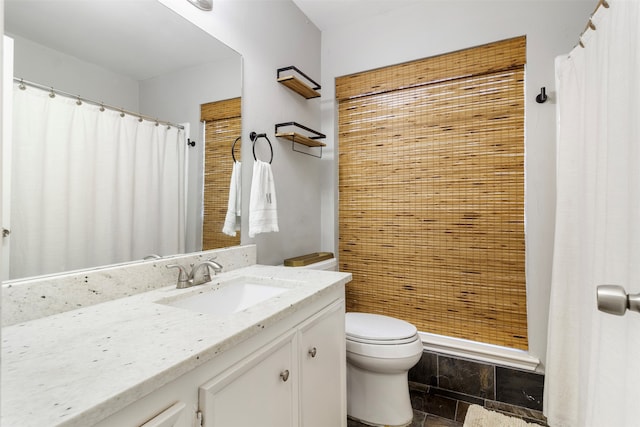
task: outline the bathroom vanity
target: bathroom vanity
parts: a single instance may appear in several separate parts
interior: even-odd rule
[[[280,267],[254,265],[217,275],[209,284],[179,290],[174,285],[2,328],[2,426],[143,426],[147,427],[236,426],[340,426],[346,424],[344,308],[344,286],[351,278],[351,274]],[[250,296],[234,309],[231,300],[225,300],[226,310],[210,312],[196,305],[179,302],[223,293],[225,286],[248,286],[281,288],[285,291],[259,296],[256,301]]]

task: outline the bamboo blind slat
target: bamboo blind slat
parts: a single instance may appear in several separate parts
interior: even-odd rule
[[[384,68],[354,74],[336,79],[336,99],[340,101],[347,99],[422,85],[465,77],[490,73],[495,71],[523,67],[526,61],[526,36],[515,38],[419,60]]]
[[[392,315],[414,323],[420,330],[523,349],[527,348],[524,223],[524,87],[525,37],[515,39],[336,79],[336,95],[339,99],[339,250],[341,270],[353,273],[353,281],[347,285],[347,309]]]
[[[200,121],[204,121],[207,122],[241,117],[241,97],[231,99],[213,102],[201,105],[201,116]]]
[[[210,103],[201,105],[201,117],[206,120],[205,129],[204,180],[203,250],[240,245],[240,235],[238,231],[235,237],[226,235],[222,231],[228,205],[228,193],[233,163],[233,159],[231,155],[231,147],[236,138],[241,135],[241,119],[240,115],[241,103],[240,98]],[[240,139],[236,144],[234,151],[237,160],[240,160],[241,145]]]

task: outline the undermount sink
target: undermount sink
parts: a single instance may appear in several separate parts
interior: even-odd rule
[[[287,287],[276,286],[252,280],[233,280],[227,283],[224,283],[219,286],[207,287],[183,296],[171,298],[167,300],[157,301],[160,303],[179,308],[201,313],[217,315],[227,315],[239,312],[288,291]]]

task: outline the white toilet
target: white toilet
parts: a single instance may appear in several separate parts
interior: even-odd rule
[[[413,416],[408,387],[408,372],[421,358],[423,346],[415,326],[404,321],[386,316],[364,313],[346,313],[347,395],[347,412],[349,416],[366,424],[377,426],[406,426],[412,422]]]
[[[423,350],[423,346],[415,326],[399,319],[375,314],[361,313],[346,313],[345,329],[346,334],[347,382],[347,415],[365,424],[376,426],[407,426],[412,422],[413,416],[408,387],[408,371],[420,360]],[[320,270],[337,270],[337,263],[334,257],[333,258],[303,267]]]

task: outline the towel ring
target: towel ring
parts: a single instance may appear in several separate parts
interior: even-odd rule
[[[235,157],[234,151],[236,143],[241,139],[241,135],[240,137],[237,137],[232,144],[231,151],[232,156],[234,163],[237,162],[237,161]]]
[[[258,134],[255,132],[251,132],[250,134],[250,138],[253,143],[253,148],[252,146],[254,160],[258,160],[256,156],[255,149],[255,144],[258,139],[262,137],[266,139],[269,145],[271,153],[271,159],[269,160],[269,164],[271,164],[273,159],[273,150],[272,145],[269,139],[265,133]]]

